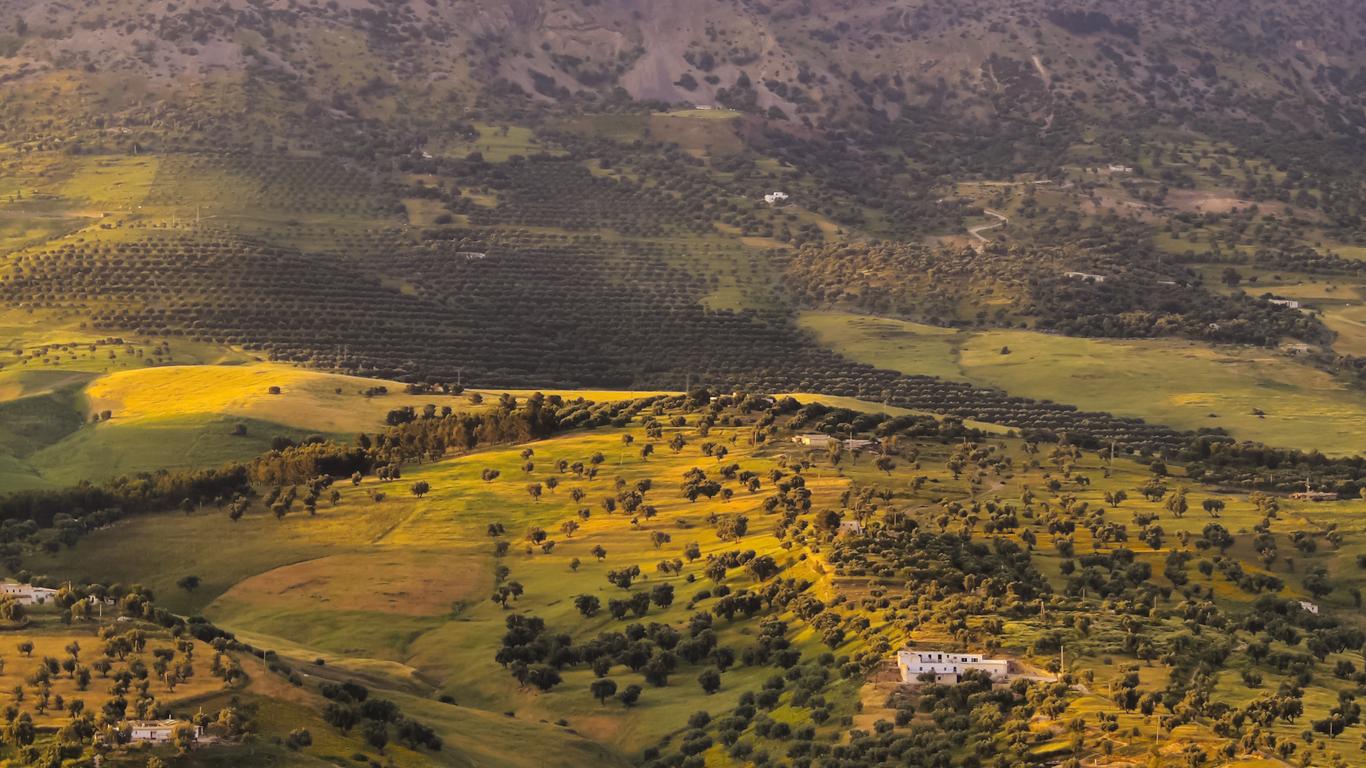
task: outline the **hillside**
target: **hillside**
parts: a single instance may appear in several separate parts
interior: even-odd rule
[[[65,546],[28,548],[56,533],[39,529],[21,547],[23,571],[123,601],[64,630],[42,606],[24,631],[45,654],[73,633],[96,654],[95,626],[113,633],[200,614],[198,634],[231,633],[211,642],[231,673],[218,695],[155,686],[151,704],[173,714],[232,707],[242,725],[210,727],[222,740],[179,757],[177,765],[249,764],[320,765],[347,753],[401,765],[526,765],[521,740],[534,738],[541,764],[726,765],[752,765],[760,754],[822,757],[841,751],[863,765],[902,764],[967,751],[1003,765],[1102,754],[1125,760],[1256,759],[1311,750],[1343,765],[1359,765],[1359,718],[1350,707],[1361,663],[1355,605],[1360,587],[1360,501],[1314,505],[1203,487],[1184,471],[974,432],[922,417],[891,417],[757,398],[658,396],[598,406],[554,399],[500,402],[485,423],[534,424],[543,408],[566,420],[552,434],[404,465],[401,481],[365,473],[299,493],[289,474],[308,449],[290,449],[263,459],[287,474],[225,507],[205,496],[178,510],[77,527]],[[1011,660],[1021,677],[990,694],[994,716],[954,698],[967,690],[986,696],[991,684],[895,686],[887,671],[892,651],[905,645],[982,650]],[[389,430],[403,455],[470,418],[457,412]],[[879,438],[885,453],[804,447],[790,438],[816,430]],[[368,699],[391,701],[401,710],[395,726],[375,726]],[[431,729],[438,743],[401,736],[409,718]],[[340,683],[366,688],[367,700],[337,691]]]
[[[65,83],[94,97],[70,107],[108,113],[135,105],[144,87],[165,94],[171,113],[178,95],[212,94],[223,114],[261,90],[294,102],[284,115],[264,116],[263,123],[328,112],[341,119],[396,121],[427,131],[474,105],[483,91],[520,91],[544,100],[609,100],[616,88],[637,99],[757,108],[804,125],[825,126],[857,114],[893,122],[932,113],[962,120],[1022,119],[1052,127],[1082,116],[1116,124],[1155,113],[1176,121],[1208,118],[1349,132],[1361,124],[1363,19],[1358,9],[1322,0],[1302,0],[1293,4],[1167,1],[1139,6],[1110,2],[970,2],[948,6],[915,0],[852,4],[833,0],[784,0],[772,3],[717,0],[658,5],[622,0],[582,3],[557,0],[422,2],[160,2],[135,4],[114,0],[65,7],[28,0],[7,0],[0,8],[10,27],[2,38],[7,86]],[[420,113],[394,113],[413,98],[425,107]]]

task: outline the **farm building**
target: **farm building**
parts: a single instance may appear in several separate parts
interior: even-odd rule
[[[192,724],[187,721],[174,719],[147,721],[141,720],[129,721],[130,739],[134,742],[146,742],[156,744],[170,742],[174,737],[175,730],[182,725],[193,729],[193,736],[196,740],[203,734],[203,728]]]
[[[1298,601],[1298,604],[1301,609],[1312,614],[1318,615],[1319,611],[1319,607],[1315,603],[1308,601]]]
[[[958,684],[963,673],[973,670],[987,672],[994,681],[1006,681],[1009,676],[1009,660],[985,659],[982,655],[936,651],[921,651],[905,649],[897,653],[897,663],[903,682],[910,683],[919,682],[921,675],[933,674],[937,683],[946,684]]]
[[[835,440],[828,435],[817,433],[811,433],[796,436],[792,438],[793,442],[809,447],[818,448],[826,448]]]
[[[1305,491],[1290,494],[1290,499],[1297,500],[1316,502],[1333,501],[1339,500],[1338,494],[1334,492],[1314,491]]]
[[[23,605],[29,605],[45,603],[53,599],[56,595],[58,590],[49,588],[39,587],[29,584],[7,581],[0,584],[0,597],[11,597]]]
[[[1279,306],[1282,306],[1291,309],[1300,309],[1301,305],[1299,301],[1290,299],[1276,298],[1267,299],[1268,303]]]
[[[1096,283],[1102,283],[1106,281],[1106,276],[1096,274],[1073,271],[1063,272],[1064,277],[1095,282]]]
[[[789,199],[789,194],[780,191],[765,194],[764,201],[770,205],[776,205],[784,203]]]
[[[837,530],[837,534],[842,535],[858,535],[864,533],[864,528],[861,522],[857,520],[844,520],[840,522]]]

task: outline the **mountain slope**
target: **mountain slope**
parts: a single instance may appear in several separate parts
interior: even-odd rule
[[[579,94],[600,101],[619,89],[637,99],[725,104],[819,126],[895,119],[927,110],[965,120],[1023,120],[1054,128],[1073,115],[1113,123],[1164,118],[1176,123],[1206,117],[1355,134],[1364,123],[1366,14],[1359,6],[1316,0],[1291,3],[1172,0],[1142,4],[1028,0],[1008,4],[986,0],[944,6],[922,0],[883,0],[879,2],[703,0],[680,3],[550,0],[420,2],[343,0],[307,5],[279,0],[256,2],[132,2],[109,0],[67,6],[31,0],[5,0],[0,9],[10,28],[0,27],[0,80],[7,88],[50,88],[67,82],[90,99],[62,109],[136,107],[162,95],[164,109],[175,112],[176,98],[208,89],[224,99],[225,115],[262,87],[288,99],[279,105],[294,113],[439,126],[479,102],[479,93],[521,91],[545,102]]]

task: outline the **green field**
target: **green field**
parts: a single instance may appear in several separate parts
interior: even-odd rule
[[[1337,455],[1358,454],[1366,443],[1366,397],[1327,374],[1265,349],[1216,346],[1181,340],[1109,340],[1076,338],[1026,331],[959,332],[896,320],[848,314],[805,312],[800,323],[826,344],[859,361],[914,374],[929,374],[1003,389],[1013,394],[1068,403],[1089,410],[1106,411],[1185,429],[1222,426],[1239,438]]]

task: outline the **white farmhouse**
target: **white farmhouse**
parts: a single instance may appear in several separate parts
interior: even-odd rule
[[[1120,164],[1112,164],[1107,167],[1111,173],[1133,173],[1133,167]]]
[[[777,191],[764,195],[764,201],[770,205],[777,205],[786,202],[789,198],[788,193]]]
[[[796,436],[792,438],[792,441],[801,445],[814,448],[826,448],[835,440],[831,436],[819,433],[811,433]]]
[[[1290,299],[1274,298],[1268,299],[1268,303],[1275,305],[1282,306],[1291,309],[1300,309],[1301,305],[1299,301]]]
[[[922,674],[934,674],[936,684],[958,684],[963,673],[974,670],[986,672],[993,681],[1005,682],[1009,675],[1009,660],[984,659],[982,655],[936,651],[921,651],[905,649],[897,653],[897,663],[903,683],[918,683]]]
[[[0,583],[0,598],[6,597],[14,599],[22,605],[28,606],[48,602],[55,598],[58,590],[17,582],[8,581]]]
[[[1319,613],[1319,608],[1315,603],[1308,601],[1298,601],[1299,607],[1303,610],[1316,615]]]
[[[203,734],[203,728],[183,720],[173,719],[147,721],[143,720],[130,721],[128,725],[130,730],[130,739],[134,742],[146,742],[156,744],[169,742],[173,739],[175,730],[180,726],[184,725],[193,729],[193,735],[196,740]]]

